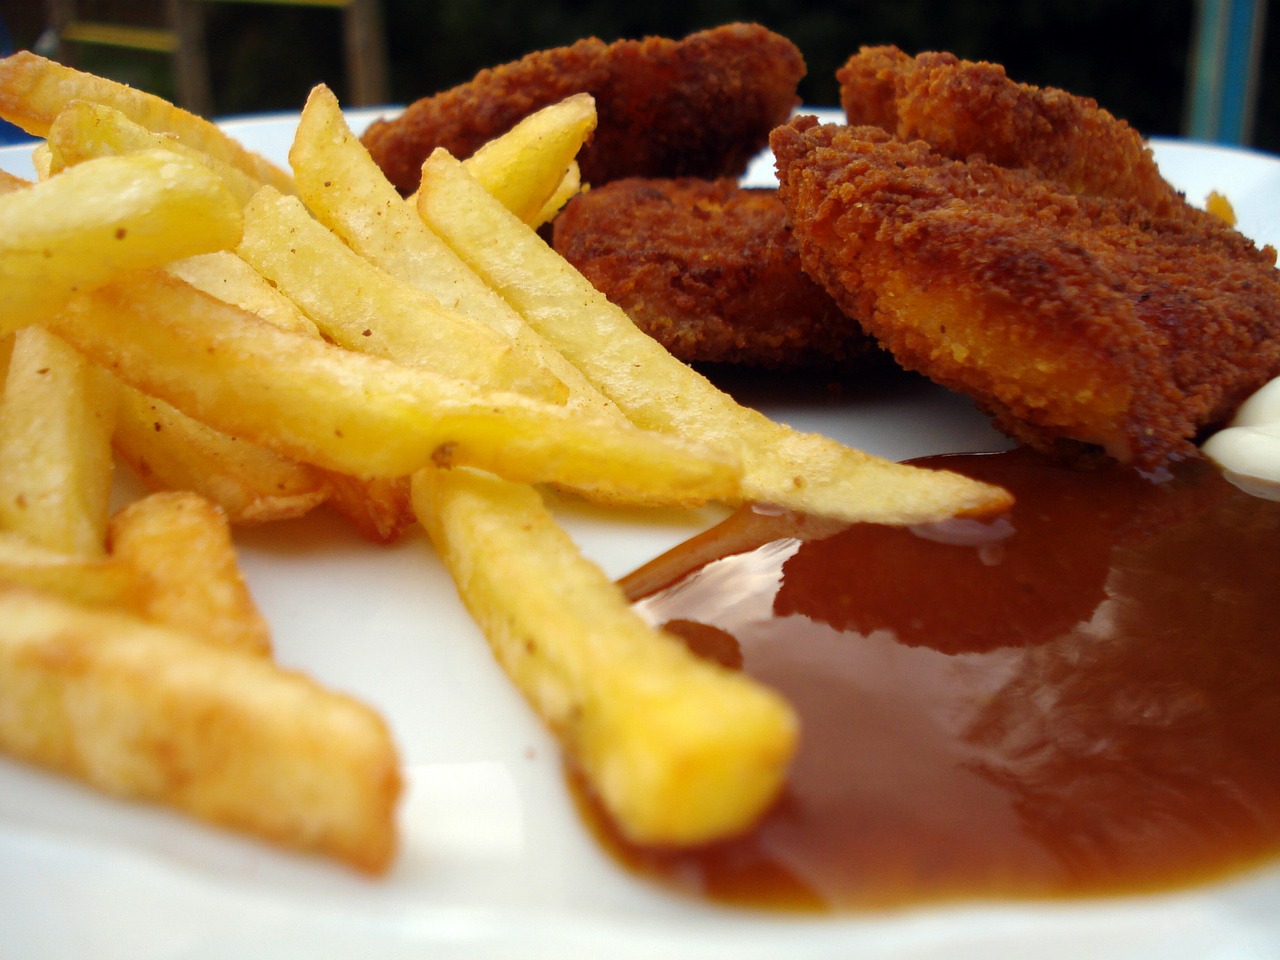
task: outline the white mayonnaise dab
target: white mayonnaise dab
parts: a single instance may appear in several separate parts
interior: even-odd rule
[[[1220,465],[1228,479],[1246,492],[1270,499],[1280,499],[1280,378],[1275,378],[1242,404],[1228,427],[1210,437],[1202,446],[1202,452]]]

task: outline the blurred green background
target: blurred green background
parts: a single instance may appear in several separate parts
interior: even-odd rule
[[[756,0],[654,0],[641,4],[588,4],[538,0],[383,0],[392,102],[405,102],[465,80],[482,67],[514,59],[534,49],[564,44],[591,33],[606,40],[655,34],[674,36],[733,20],[756,20],[791,38],[804,53],[810,70],[800,93],[807,104],[828,105],[836,103],[835,68],[861,44],[894,42],[909,52],[944,48],[964,57],[1002,62],[1013,79],[1089,95],[1148,135],[1177,135],[1183,130],[1189,57],[1196,7],[1195,0],[956,0],[944,3],[915,0]],[[313,83],[326,81],[343,97],[346,89],[341,46],[341,15],[337,10],[249,3],[218,3],[207,6],[216,116],[298,108]],[[79,64],[172,97],[172,81],[166,56],[85,48]],[[1253,145],[1280,153],[1280,103],[1268,92],[1280,92],[1280,51],[1276,17],[1269,19]],[[30,0],[2,0],[0,7],[17,47],[34,45],[43,27],[43,4]],[[114,17],[141,21],[162,5],[133,0],[81,0],[82,8],[109,7]]]

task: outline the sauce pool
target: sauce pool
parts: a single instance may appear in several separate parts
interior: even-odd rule
[[[958,521],[912,529],[868,525],[838,526],[793,515],[745,510],[622,581],[643,616],[685,637],[694,650],[753,675],[786,695],[800,715],[802,741],[784,794],[753,831],[739,838],[688,852],[631,846],[615,834],[580,787],[581,804],[606,847],[630,869],[702,898],[742,905],[841,911],[960,899],[1077,896],[1157,890],[1215,878],[1261,863],[1280,851],[1280,504],[1250,497],[1231,485],[1205,460],[1181,462],[1159,483],[1119,469],[1068,471],[1016,451],[921,460],[1006,486],[1018,500],[1010,515],[991,521]]]

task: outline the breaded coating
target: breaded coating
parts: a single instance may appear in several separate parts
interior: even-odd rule
[[[772,369],[795,367],[850,367],[882,354],[878,347],[803,270],[784,208],[774,189],[746,189],[731,180],[627,178],[590,191],[573,199],[554,221],[553,246],[641,328],[686,362],[728,363]]]
[[[1140,202],[1085,195],[1024,169],[1008,169],[974,156],[965,163],[940,154],[921,141],[902,142],[877,127],[819,126],[814,118],[799,118],[772,135],[781,189],[806,269],[904,365],[976,398],[1002,429],[1026,444],[1060,455],[1097,447],[1116,460],[1152,469],[1171,455],[1188,453],[1199,430],[1222,422],[1244,398],[1280,371],[1280,290],[1274,248],[1259,248],[1217,218],[1186,206],[1172,216],[1157,216]]]
[[[1159,215],[1177,215],[1184,207],[1178,193],[1161,177],[1150,149],[1134,129],[1098,106],[1096,101],[1053,88],[1041,88],[1009,80],[1003,67],[994,63],[964,61],[947,52],[924,52],[913,58],[892,45],[862,48],[837,71],[843,109],[850,126],[875,125],[903,140],[922,139],[945,157],[960,160],[977,155],[996,165],[1033,171],[1077,193],[1136,200]]]
[[[588,92],[595,97],[599,120],[595,136],[579,158],[583,179],[594,186],[627,176],[738,176],[765,145],[769,130],[786,120],[798,102],[797,85],[805,72],[803,57],[791,41],[756,24],[731,24],[695,33],[682,40],[652,38],[605,43],[592,37],[568,46],[532,53],[517,61],[482,71],[469,82],[413,103],[400,116],[374,123],[361,138],[378,164],[403,194],[417,189],[422,161],[439,145],[461,160],[532,112],[575,93]]]

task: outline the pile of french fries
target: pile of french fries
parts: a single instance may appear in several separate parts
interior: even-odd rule
[[[0,311],[4,380],[0,404],[0,749],[119,795],[171,805],[196,817],[379,873],[394,860],[400,772],[392,730],[373,710],[272,663],[270,634],[238,570],[231,527],[295,517],[327,504],[376,543],[422,523],[499,661],[561,742],[626,836],[641,843],[696,844],[745,830],[780,791],[799,733],[789,705],[745,676],[694,657],[680,641],[642,622],[610,579],[562,532],[538,488],[544,484],[606,504],[668,506],[757,501],[848,520],[913,523],[1002,508],[1006,493],[952,474],[901,466],[777,424],[740,405],[662,350],[545,244],[535,230],[582,186],[574,157],[597,123],[592,98],[576,95],[531,117],[463,163],[440,151],[427,161],[416,196],[399,197],[361,146],[330,91],[317,87],[303,108],[286,171],[247,151],[212,124],[158,98],[23,52],[0,61],[0,116],[36,135],[37,182],[0,178]],[[109,516],[113,464],[125,462],[153,492]]]

